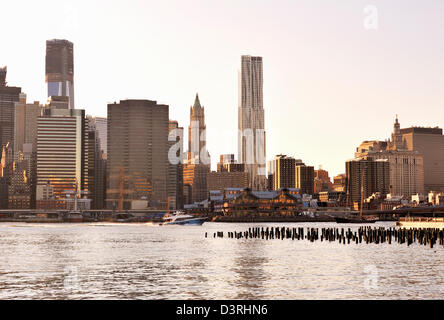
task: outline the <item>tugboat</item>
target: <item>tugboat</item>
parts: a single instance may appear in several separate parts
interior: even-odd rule
[[[191,215],[185,214],[185,213],[181,211],[177,211],[175,212],[170,214],[166,214],[163,218],[164,222],[159,225],[201,225],[208,219],[205,217],[195,217]]]

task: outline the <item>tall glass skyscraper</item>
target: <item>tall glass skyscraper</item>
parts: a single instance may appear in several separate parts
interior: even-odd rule
[[[53,39],[53,40],[46,40],[46,82],[48,85],[48,97],[53,96],[65,96],[69,98],[69,103],[68,105],[69,109],[74,109],[74,84],[73,80],[74,76],[73,49],[73,43],[66,40]]]
[[[244,163],[246,170],[249,174],[249,187],[256,190],[264,190],[266,187],[266,163],[265,140],[263,97],[263,78],[262,57],[254,57],[245,55],[241,57],[241,69],[239,75],[239,85],[238,134],[238,156],[239,162]]]

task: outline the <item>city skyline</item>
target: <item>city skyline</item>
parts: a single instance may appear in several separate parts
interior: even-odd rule
[[[2,10],[10,13],[3,18],[13,31],[5,34],[5,49],[0,54],[0,65],[8,65],[8,85],[21,87],[30,100],[46,101],[46,88],[44,80],[45,41],[54,38],[67,39],[75,44],[76,106],[95,116],[105,116],[107,103],[126,98],[153,99],[171,106],[171,117],[186,127],[189,103],[197,91],[206,105],[207,141],[209,153],[214,155],[212,162],[213,171],[219,154],[237,153],[237,71],[239,67],[239,56],[248,54],[261,56],[264,60],[264,89],[265,127],[267,134],[267,160],[280,153],[290,155],[316,167],[321,165],[333,175],[345,172],[344,161],[352,157],[355,147],[364,140],[374,139],[383,140],[389,136],[395,114],[399,114],[405,128],[415,125],[441,127],[443,93],[441,88],[444,66],[441,56],[443,44],[435,42],[442,19],[443,4],[437,1],[424,4],[419,8],[411,1],[373,2],[379,13],[379,30],[366,30],[363,26],[365,1],[357,1],[351,4],[323,4],[322,8],[317,3],[280,1],[278,6],[260,2],[252,8],[248,4],[220,3],[211,8],[201,1],[192,1],[194,5],[175,3],[176,11],[168,11],[170,2],[166,4],[132,2],[130,6],[94,2],[90,4],[69,2],[51,19],[41,19],[42,15],[54,13],[51,1],[27,4],[28,12],[18,11],[23,3],[2,4]],[[175,28],[167,26],[164,31],[154,26],[164,17],[178,21]],[[261,18],[266,22],[257,29],[241,27],[243,17],[251,24]],[[34,24],[33,31],[17,23],[24,20]],[[226,44],[216,52],[212,48],[221,38]],[[373,110],[361,121],[352,121],[363,114],[361,110]],[[112,20],[121,14],[126,22],[113,25]],[[103,9],[109,14],[97,17],[98,9]],[[198,23],[205,23],[208,31],[198,29]],[[26,52],[27,60],[17,53]],[[101,20],[93,25],[94,18]],[[150,50],[154,44],[157,50]],[[218,139],[222,132],[224,139]]]

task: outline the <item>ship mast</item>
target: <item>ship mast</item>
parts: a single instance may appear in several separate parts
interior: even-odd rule
[[[361,195],[360,212],[360,218],[362,219],[363,212],[363,208],[364,192],[364,172],[365,166],[361,172]]]

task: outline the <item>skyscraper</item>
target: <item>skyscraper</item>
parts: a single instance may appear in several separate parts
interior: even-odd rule
[[[239,162],[246,164],[246,169],[249,174],[250,183],[249,184],[252,189],[264,190],[266,187],[266,168],[265,161],[266,157],[265,142],[264,116],[263,99],[263,80],[262,57],[241,56],[241,69],[239,75],[239,95],[238,118],[238,156]]]
[[[37,127],[38,119],[43,113],[45,106],[42,105],[37,101],[31,104],[26,102],[26,94],[22,93],[20,98],[20,102],[16,103],[15,111],[14,138],[14,161],[22,163],[19,165],[26,170],[27,182],[30,187],[30,207],[35,208],[36,192],[36,171],[37,149],[37,140],[38,132]],[[13,184],[18,181],[20,185],[24,185],[21,180],[16,178],[10,182]]]
[[[197,93],[196,95],[194,105],[190,107],[190,123],[188,133],[188,162],[196,164],[205,164],[209,165],[210,161],[209,154],[206,148],[206,138],[205,111],[203,105],[202,107]]]
[[[20,101],[21,87],[15,87],[7,86],[6,77],[7,68],[5,67],[0,69],[0,150],[4,147],[9,143],[9,147],[13,148],[14,142],[14,121],[15,103]]]
[[[269,173],[272,177],[272,183],[271,185],[273,190],[277,190],[283,188],[295,188],[295,181],[296,175],[295,173],[296,161],[294,158],[283,155],[276,155],[274,159],[269,162]]]
[[[355,202],[360,202],[361,198],[361,191],[363,191],[362,196],[365,199],[372,195],[373,193],[380,192],[383,196],[389,192],[390,174],[389,163],[387,159],[370,160],[358,159],[353,159],[346,162],[346,191],[349,204],[350,206]]]
[[[107,149],[107,118],[105,117],[100,117],[94,116],[96,117],[91,117],[90,120],[98,134],[98,137],[100,141],[100,147],[104,154],[106,159]]]
[[[314,167],[312,166],[307,166],[300,160],[296,160],[295,177],[295,187],[299,189],[300,189],[301,194],[307,194],[312,195],[314,192]]]
[[[85,111],[78,109],[59,109],[50,107],[45,110],[43,115],[38,117],[37,128],[37,184],[36,197],[37,201],[44,200],[44,196],[47,186],[51,188],[56,199],[65,199],[67,192],[76,190],[76,187],[83,191],[88,191],[88,138],[87,121],[85,118]]]
[[[170,120],[169,123],[169,152],[173,151],[172,147],[179,142],[179,145],[175,155],[179,161],[176,163],[169,159],[168,179],[168,195],[169,209],[182,209],[184,200],[183,199],[183,155],[184,157],[183,148],[183,127],[179,127],[178,121]]]
[[[168,141],[169,119],[169,106],[159,104],[155,101],[145,100],[121,100],[119,103],[108,104],[108,137],[107,142],[108,146],[107,171],[107,185],[106,206],[110,209],[135,209],[148,207],[166,209],[168,200],[168,192],[167,187],[169,162],[168,157],[169,145]]]
[[[210,160],[210,156],[206,147],[206,127],[205,122],[204,107],[201,106],[198,94],[196,94],[194,104],[190,109],[190,123],[188,132],[188,148],[187,159],[183,165],[184,203],[189,204],[202,201],[207,198],[207,177],[210,171],[211,165]]]
[[[105,207],[106,189],[106,154],[104,150],[106,147],[103,142],[104,140],[106,144],[107,126],[106,128],[107,118],[87,116],[88,124],[88,163],[94,163],[94,166],[90,165],[88,168],[88,175],[90,192],[89,197],[92,201],[90,206],[94,209],[101,209]]]
[[[53,40],[46,40],[46,75],[47,91],[48,97],[53,96],[65,96],[69,98],[69,109],[74,109],[74,72],[73,49],[73,43],[66,40],[53,39]]]

